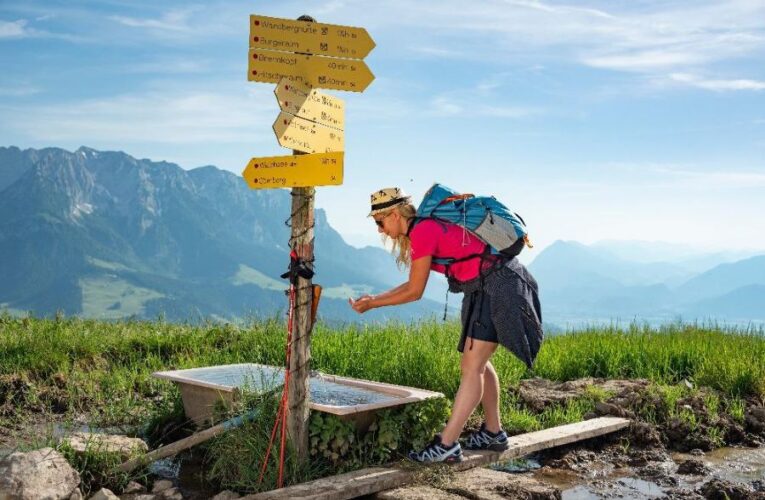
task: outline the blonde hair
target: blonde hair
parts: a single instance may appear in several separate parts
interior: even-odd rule
[[[391,251],[394,255],[396,259],[396,263],[399,269],[411,267],[411,241],[407,234],[403,234],[394,239],[392,237],[392,247]],[[392,212],[397,210],[402,217],[407,220],[407,225],[415,217],[416,209],[412,203],[395,206],[391,210],[384,212],[386,216]],[[383,234],[383,242],[386,243],[389,239],[387,235]]]

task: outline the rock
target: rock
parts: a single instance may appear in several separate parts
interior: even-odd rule
[[[51,448],[43,448],[26,453],[16,452],[0,460],[0,492],[7,496],[2,497],[17,500],[39,500],[43,499],[62,500],[68,499],[80,483],[80,477],[77,471],[73,469],[61,454]]]
[[[224,490],[213,497],[212,500],[233,500],[241,498],[241,497],[242,496],[235,492],[228,490]]]
[[[711,469],[704,464],[701,460],[690,459],[683,462],[678,466],[677,473],[685,475],[704,475],[710,473]]]
[[[404,487],[378,493],[372,498],[383,500],[464,500],[465,497],[427,486],[414,486],[410,487]]]
[[[135,481],[130,481],[124,489],[122,494],[130,494],[143,493],[147,490],[143,485]]]
[[[703,450],[696,448],[689,451],[689,454],[693,456],[705,456],[705,452]]]
[[[477,468],[456,474],[454,479],[450,481],[443,490],[478,500],[497,500],[507,498],[523,500],[557,500],[561,498],[561,490],[528,476],[510,474],[483,468]]]
[[[97,492],[92,496],[91,496],[89,500],[119,500],[119,497],[110,490],[106,488],[103,488]]]
[[[183,500],[183,496],[179,489],[175,487],[164,490],[160,495],[159,495],[161,499],[166,500]]]
[[[155,482],[152,489],[152,493],[156,494],[161,493],[168,489],[173,488],[173,482],[169,480],[160,480]]]
[[[112,435],[83,432],[77,432],[64,439],[63,442],[67,443],[75,452],[82,454],[87,451],[100,453],[115,454],[119,454],[121,460],[126,461],[139,454],[148,452],[148,446],[143,440],[120,435]]]
[[[79,488],[76,488],[72,493],[69,498],[69,500],[83,500],[84,498],[83,494]]]

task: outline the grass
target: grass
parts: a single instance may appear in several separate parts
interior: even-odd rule
[[[285,324],[277,319],[254,320],[245,327],[228,324],[183,325],[156,321],[101,321],[70,318],[37,319],[0,313],[0,425],[24,425],[23,419],[38,413],[57,413],[65,421],[85,414],[92,425],[140,429],[149,421],[156,434],[152,442],[172,442],[181,412],[177,390],[171,383],[151,377],[154,371],[248,362],[282,366],[284,358]],[[747,331],[711,326],[672,324],[657,328],[634,324],[626,328],[590,328],[546,339],[532,372],[503,348],[492,359],[503,387],[515,385],[523,378],[536,376],[554,380],[569,380],[583,377],[644,378],[654,382],[652,389],[665,407],[660,411],[682,420],[692,429],[699,425],[694,414],[683,410],[679,403],[689,392],[688,386],[713,388],[718,394],[705,393],[702,397],[711,416],[723,411],[743,422],[746,398],[765,398],[765,337],[762,330]],[[393,323],[333,328],[318,323],[312,335],[312,368],[323,372],[438,391],[453,399],[459,384],[458,324],[431,321],[412,324]],[[610,394],[591,388],[583,397],[535,414],[524,407],[512,396],[502,396],[503,426],[512,433],[526,432],[579,420]],[[211,449],[232,456],[255,456],[262,445],[260,440],[219,440]],[[212,472],[236,485],[235,462],[226,466],[220,465]],[[316,473],[289,466],[291,480]],[[643,417],[650,421],[659,408],[646,408]],[[723,436],[712,436],[721,443]]]

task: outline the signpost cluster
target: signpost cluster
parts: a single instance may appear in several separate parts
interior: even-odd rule
[[[290,247],[296,256],[312,269],[314,256],[314,204],[315,186],[339,185],[343,182],[344,160],[344,101],[317,90],[324,89],[363,92],[375,77],[362,60],[376,45],[363,28],[251,15],[250,20],[248,63],[248,81],[276,83],[275,94],[280,110],[272,127],[280,146],[293,150],[291,155],[252,158],[241,175],[252,189],[291,188],[292,202]],[[311,278],[297,277],[292,339],[289,360],[287,432],[301,461],[308,458],[308,388],[310,353],[311,312],[314,296]]]

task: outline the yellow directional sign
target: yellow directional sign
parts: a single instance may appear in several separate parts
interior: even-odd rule
[[[272,127],[281,146],[307,153],[344,151],[344,135],[343,131],[327,127],[281,111]]]
[[[300,21],[255,15],[250,15],[250,48],[275,50],[356,59],[363,59],[376,45],[364,28]]]
[[[363,61],[356,60],[304,55],[268,50],[249,49],[248,80],[262,82],[278,83],[284,76],[292,81],[316,88],[322,88],[362,92],[373,80],[374,76]]]
[[[299,82],[292,82],[287,78],[282,78],[274,91],[281,110],[296,116],[327,126],[342,130],[344,126],[344,101],[338,98],[330,96]]]
[[[258,189],[294,187],[305,187],[325,185],[341,185],[343,180],[343,152],[331,152],[300,155],[295,155],[253,158],[249,162],[242,174],[251,189]]]

